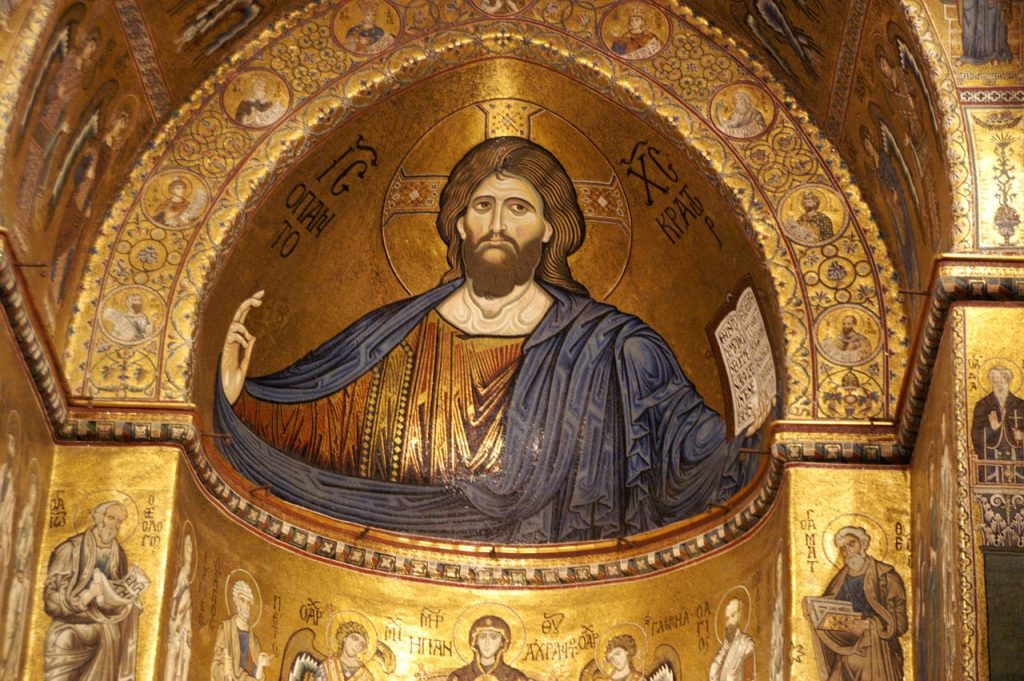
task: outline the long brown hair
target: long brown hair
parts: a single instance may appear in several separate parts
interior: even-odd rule
[[[548,150],[525,138],[508,136],[488,139],[471,149],[456,163],[440,196],[440,207],[436,223],[439,234],[447,246],[448,272],[441,278],[444,284],[466,276],[462,259],[462,240],[457,229],[458,219],[464,215],[474,190],[490,175],[513,175],[528,181],[542,197],[544,217],[552,226],[553,236],[544,246],[535,277],[541,281],[574,293],[587,295],[587,289],[573,278],[567,258],[581,247],[585,237],[585,222],[572,181],[559,161]]]

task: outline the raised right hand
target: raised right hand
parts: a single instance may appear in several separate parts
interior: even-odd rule
[[[250,310],[261,305],[264,291],[260,290],[243,302],[234,315],[226,337],[222,351],[220,369],[222,386],[226,397],[232,405],[241,394],[252,353],[255,338],[243,325]]]

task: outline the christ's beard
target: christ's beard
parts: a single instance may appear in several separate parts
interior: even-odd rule
[[[474,292],[478,295],[489,298],[501,298],[511,293],[514,288],[531,280],[540,261],[543,245],[539,238],[523,244],[521,249],[513,240],[498,234],[491,234],[476,243],[467,238],[463,244],[462,254],[467,277],[472,283]]]
[[[854,554],[852,555],[848,555],[845,559],[846,566],[854,573],[859,573],[863,571],[865,567],[866,561],[865,557],[861,554]]]

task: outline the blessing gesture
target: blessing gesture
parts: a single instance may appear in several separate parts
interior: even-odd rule
[[[221,355],[220,371],[221,381],[226,398],[233,404],[241,394],[249,364],[255,339],[243,324],[250,310],[261,305],[264,291],[260,290],[242,302],[236,311],[230,324]]]

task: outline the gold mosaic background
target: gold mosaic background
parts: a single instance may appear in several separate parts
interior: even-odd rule
[[[49,623],[40,602],[49,552],[83,526],[82,509],[109,495],[130,498],[137,529],[121,536],[126,553],[152,581],[141,598],[137,678],[162,678],[183,537],[191,531],[199,555],[192,578],[193,676],[206,676],[217,627],[228,615],[224,584],[233,570],[246,570],[259,590],[263,614],[253,630],[273,658],[267,678],[277,678],[291,633],[310,627],[321,649],[328,605],[358,613],[396,658],[367,665],[373,676],[425,677],[460,665],[458,627],[471,603],[499,602],[521,618],[524,647],[514,664],[537,678],[575,678],[593,658],[602,636],[619,624],[648,642],[641,670],[673,646],[683,678],[708,675],[727,598],[746,593],[757,678],[823,679],[802,599],[821,595],[838,566],[827,531],[842,519],[864,523],[872,535],[871,555],[893,566],[905,584],[913,625],[901,639],[905,679],[988,677],[986,599],[981,547],[998,534],[992,496],[1015,491],[978,484],[970,432],[974,405],[988,393],[984,375],[995,357],[1024,373],[1014,345],[1019,313],[988,305],[954,310],[938,360],[922,351],[928,297],[934,255],[950,250],[1009,258],[1020,250],[1024,1],[1002,2],[1009,56],[966,64],[961,1],[951,0],[851,0],[840,13],[820,2],[693,2],[693,11],[674,3],[460,2],[441,4],[417,0],[374,5],[394,39],[385,52],[345,43],[360,3],[218,2],[235,9],[203,19],[206,2],[24,0],[0,4],[0,215],[20,277],[0,292],[7,314],[51,350],[30,355],[35,382],[77,406],[77,438],[125,438],[126,445],[57,445],[7,326],[0,347],[0,436],[21,432],[11,464],[12,529],[34,512],[29,548],[35,570],[4,573],[0,641],[26,624],[23,678],[40,677],[42,641]],[[891,423],[924,397],[903,380],[910,360],[932,381],[911,467],[789,466],[767,517],[757,527],[709,521],[692,542],[722,542],[701,560],[645,578],[560,588],[469,588],[391,578],[314,558],[255,534],[203,491],[178,448],[131,444],[150,432],[187,433],[191,403],[204,424],[213,366],[230,310],[256,287],[274,295],[255,320],[258,371],[284,365],[369,308],[431,283],[436,270],[408,268],[395,244],[431,247],[414,231],[380,230],[396,168],[445,116],[493,99],[533,101],[595,143],[598,155],[561,151],[582,168],[599,155],[615,172],[628,204],[630,260],[621,269],[581,253],[580,270],[595,281],[620,281],[608,298],[664,333],[710,403],[721,407],[721,390],[702,325],[742,274],[752,273],[777,302],[771,330],[785,378],[781,416],[813,423],[818,442],[801,445],[802,458],[839,459],[856,446],[892,445]],[[305,232],[288,258],[271,252],[294,185],[313,176],[360,135],[380,153],[380,164],[331,207],[338,216],[319,238]],[[657,221],[669,200],[646,206],[646,189],[620,162],[637,130],[651,144],[677,148],[671,160],[716,220],[716,231],[691,228],[672,242]],[[785,226],[806,187],[832,199],[827,212],[849,228],[840,240],[820,244]],[[839,319],[854,304],[861,326],[874,324],[871,356],[852,362],[828,350]],[[1014,271],[967,264],[937,290],[1018,292]],[[642,12],[664,48],[655,56],[616,55],[614,46],[633,9]],[[239,120],[236,103],[257,76],[265,79],[282,115],[257,122]],[[746,90],[766,121],[764,132],[728,132],[737,90]],[[200,213],[158,224],[174,177],[184,178]],[[308,291],[348,277],[358,280],[325,315]],[[131,308],[137,294],[147,322],[130,335],[112,321]],[[340,263],[326,255],[339,249],[367,251],[364,262]],[[806,432],[784,422],[782,438],[794,453]],[[664,300],[681,290],[690,302],[685,316]],[[607,241],[621,250],[625,232],[608,228]],[[710,262],[719,276],[705,282],[696,269]],[[28,588],[30,621],[15,608]],[[35,472],[37,505],[24,503]],[[418,605],[394,605],[396,592]],[[462,100],[440,94],[458,87]]]

